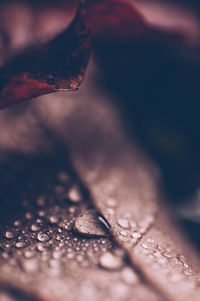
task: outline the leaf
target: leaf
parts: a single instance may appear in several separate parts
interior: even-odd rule
[[[184,236],[178,225],[174,220],[173,213],[167,209],[164,201],[165,197],[160,190],[161,185],[159,172],[155,165],[149,160],[138,145],[136,139],[131,138],[125,130],[124,123],[122,122],[119,109],[112,104],[112,98],[100,89],[93,90],[92,85],[85,88],[75,103],[72,98],[68,103],[72,114],[56,123],[56,130],[67,144],[71,154],[72,163],[82,180],[88,188],[93,204],[107,220],[111,226],[111,233],[116,243],[126,250],[133,267],[137,269],[145,281],[161,294],[164,300],[181,301],[180,291],[184,292],[184,301],[198,300],[200,292],[199,287],[200,276],[199,256]],[[50,105],[48,110],[42,110],[44,120],[54,129],[55,124],[53,120],[54,112]],[[66,132],[66,128],[74,130]],[[91,74],[91,79],[95,76]]]
[[[135,269],[130,266],[122,249],[114,243],[109,235],[104,235],[104,231],[100,227],[97,213],[89,199],[86,186],[81,181],[70,163],[68,151],[64,140],[59,140],[57,136],[44,125],[43,130],[49,133],[50,145],[44,152],[40,152],[38,146],[36,152],[24,154],[20,152],[19,147],[16,151],[12,149],[0,164],[1,189],[0,196],[0,300],[27,301],[44,301],[103,300],[107,301],[112,300],[120,301],[132,298],[136,301],[164,301],[152,287],[145,283]],[[35,119],[35,128],[40,124],[40,117],[31,112],[32,105],[27,116],[23,115],[22,119],[14,122],[15,126],[19,125],[20,134],[24,135],[21,131],[24,125],[28,130],[28,143],[34,143],[34,138],[27,122],[32,115],[31,120]],[[8,143],[3,143],[0,139],[0,155],[6,154],[3,149]],[[74,199],[73,189],[78,189],[79,197]],[[60,101],[56,101],[57,96],[55,94],[51,96],[60,109],[59,105]],[[65,119],[70,105],[64,106]],[[0,115],[2,121],[4,113],[9,110],[1,110]],[[8,136],[12,132],[8,128],[4,128]],[[90,229],[90,236],[85,235],[88,229]],[[46,103],[48,112],[50,102]],[[72,106],[77,104],[74,98]],[[20,147],[18,141],[16,146]]]
[[[28,49],[23,53],[16,57],[10,62],[0,69],[0,108],[3,108],[43,94],[65,90],[70,91],[76,90],[79,85],[82,81],[88,61],[90,52],[90,38],[87,30],[84,24],[83,17],[84,9],[82,1],[74,19],[68,29],[51,41],[45,45],[34,47],[34,49]]]
[[[94,82],[97,70],[93,67],[88,70],[87,77],[78,94],[69,95],[66,102],[66,95],[53,94],[45,101],[30,106],[22,116],[13,116],[8,120],[8,110],[0,111],[2,132],[0,142],[2,182],[1,199],[5,205],[0,211],[2,215],[0,249],[2,253],[0,260],[1,275],[0,282],[7,283],[8,291],[15,285],[22,291],[37,293],[37,296],[46,300],[102,300],[129,300],[149,300],[153,301],[168,300],[181,300],[183,290],[185,300],[199,300],[199,256],[190,246],[170,217],[162,201],[164,197],[160,192],[159,175],[155,167],[125,130],[118,108],[112,104],[112,99],[98,82]],[[109,236],[101,243],[98,238],[83,238],[72,232],[72,220],[77,217],[82,206],[87,209],[96,207],[109,222],[112,228]],[[102,253],[112,250],[116,245],[125,251],[125,265],[115,271],[105,269],[99,265]],[[80,202],[74,203],[68,201],[69,190],[73,183],[78,186],[83,194]],[[37,241],[41,230],[52,238],[48,241]],[[8,238],[4,234],[14,229],[19,231],[19,237]],[[136,282],[131,282],[129,276],[123,280],[128,267],[129,274],[136,273]],[[27,243],[22,249],[15,246],[18,241]],[[49,144],[45,143],[45,132],[49,132]],[[25,254],[31,250],[34,258],[26,258]],[[78,261],[79,255],[84,257],[84,266]],[[21,221],[21,226],[13,226],[14,221]],[[10,142],[8,138],[12,137],[14,129],[15,140]],[[41,229],[33,228],[39,221]],[[7,204],[8,214],[4,213]],[[34,136],[37,128],[37,140]],[[29,145],[28,149],[24,150],[24,146]],[[52,153],[52,143],[55,147]],[[62,140],[61,144],[58,137]]]
[[[116,40],[125,40],[132,37],[144,34],[148,32],[148,26],[145,20],[138,10],[129,2],[125,0],[104,0],[100,1],[96,0],[89,0],[86,2],[85,21],[88,28],[89,28],[94,39],[104,37],[104,39],[112,38],[111,44]],[[104,43],[103,39],[101,43]]]
[[[150,160],[127,129],[121,114],[121,107],[117,107],[115,101],[100,83],[95,81],[99,79],[97,71],[93,65],[88,73],[88,77],[78,94],[70,95],[66,103],[64,95],[52,95],[44,102],[28,108],[22,117],[12,115],[8,123],[9,110],[1,113],[1,137],[0,141],[2,157],[1,167],[2,179],[7,185],[2,185],[3,199],[6,204],[9,198],[11,205],[8,210],[11,217],[2,226],[0,245],[2,253],[0,260],[1,273],[0,278],[1,282],[8,282],[8,289],[17,286],[23,291],[27,290],[46,300],[121,300],[165,300],[182,301],[199,300],[199,285],[200,277],[199,256],[186,239],[173,219],[173,213],[166,209],[164,201],[165,197],[160,190],[160,175],[158,169]],[[72,224],[82,206],[87,209],[96,208],[109,223],[111,230],[105,244],[96,238],[88,240],[74,234]],[[149,70],[147,80],[155,69],[147,68],[146,61],[138,62],[139,67],[134,71],[131,64],[128,84],[126,73],[115,73],[114,65],[110,64],[109,74],[104,73],[109,85],[110,75],[114,73],[114,84],[126,91],[123,99],[126,104],[129,92],[133,101],[136,87],[140,93],[144,88],[143,75]],[[124,266],[115,272],[104,269],[100,257],[109,248],[113,249],[117,247],[124,254]],[[70,203],[68,190],[72,183],[79,187],[84,195],[80,204]],[[22,224],[16,228],[19,232],[19,239],[10,231],[17,219]],[[25,204],[22,210],[13,210],[13,200],[18,204],[18,200]],[[45,144],[41,124],[49,134],[49,143]],[[120,67],[124,65],[123,56],[116,56],[114,60]],[[57,147],[51,158],[48,157],[51,143],[55,143]],[[45,235],[38,237],[37,228],[32,226],[39,223]],[[143,48],[142,58],[146,58],[145,42],[137,49],[139,54]],[[34,258],[25,258],[29,252],[34,250]],[[7,149],[11,150],[6,163],[4,156]],[[129,277],[134,271],[136,282],[131,282]],[[124,282],[124,271],[128,268],[129,274],[125,278],[128,284]],[[133,86],[133,73],[139,87]],[[63,177],[63,169],[65,174],[65,182],[57,184]],[[37,197],[39,193],[45,194],[45,200]],[[100,34],[92,35],[101,43]],[[33,125],[35,130],[39,126],[36,140]],[[19,241],[25,242],[24,246],[20,248]],[[127,64],[123,70],[131,63],[127,56]],[[165,55],[158,62],[165,62]],[[59,145],[58,136],[64,142]],[[109,52],[110,60],[115,53]],[[139,76],[140,65],[144,68]],[[87,266],[82,266],[81,257]],[[145,106],[148,102],[148,98],[144,98]],[[74,252],[74,258],[67,255]],[[68,149],[70,153],[70,160],[68,160]],[[108,256],[111,260],[112,265],[113,256]],[[117,48],[114,43],[112,50]],[[142,106],[142,113],[146,107]],[[151,36],[147,43],[151,42]],[[119,86],[124,79],[123,85]]]

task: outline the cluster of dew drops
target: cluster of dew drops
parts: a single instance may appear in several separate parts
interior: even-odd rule
[[[87,268],[93,265],[97,265],[103,269],[108,270],[122,270],[122,277],[127,284],[136,284],[138,280],[137,276],[132,269],[126,266],[124,252],[112,244],[108,234],[108,226],[106,221],[92,208],[85,204],[83,194],[79,186],[76,184],[65,185],[70,181],[69,176],[66,172],[60,172],[57,176],[59,184],[54,187],[55,194],[60,197],[60,203],[57,201],[50,202],[48,198],[42,195],[38,196],[36,200],[36,211],[30,210],[26,210],[26,205],[22,218],[13,221],[11,225],[7,226],[0,241],[0,262],[4,272],[10,271],[10,267],[15,268],[12,270],[18,272],[17,267],[25,274],[32,275],[46,271],[49,275],[49,271],[56,275],[66,270],[72,273],[75,267]]]

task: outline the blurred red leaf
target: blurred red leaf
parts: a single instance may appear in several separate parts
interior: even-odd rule
[[[138,40],[143,41],[149,40],[158,42],[167,46],[179,44],[181,36],[173,33],[167,33],[156,29],[150,26],[134,6],[126,0],[88,0],[80,2],[80,6],[74,19],[68,29],[48,43],[42,46],[27,50],[16,57],[4,67],[0,69],[0,109],[37,96],[53,92],[67,90],[76,90],[83,78],[89,57],[90,51],[90,34],[93,40],[96,52],[103,51],[100,56],[102,57],[102,64],[107,63],[107,56],[113,60],[114,54],[113,49],[132,44],[136,45]]]
[[[28,49],[10,61],[10,62],[0,69],[0,108],[3,108],[37,96],[53,92],[67,90],[76,90],[83,79],[84,73],[88,62],[90,51],[90,38],[83,20],[84,9],[82,1],[74,19],[67,30],[45,45],[34,47],[34,49]]]
[[[112,38],[123,39],[125,39],[148,32],[148,27],[143,16],[139,12],[132,4],[127,1],[123,0],[101,0],[103,1],[95,0],[87,0],[86,19],[86,24],[90,29],[93,36],[102,36],[107,37],[112,36]]]

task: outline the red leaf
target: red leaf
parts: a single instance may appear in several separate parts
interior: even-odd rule
[[[124,0],[101,0],[103,1],[95,0],[87,0],[86,20],[86,24],[90,29],[93,36],[99,36],[110,37],[120,39],[125,39],[134,35],[140,35],[148,31],[148,27],[146,24],[145,20],[142,16],[134,6],[128,2]]]
[[[82,1],[74,19],[68,29],[62,33],[53,40],[41,47],[36,47],[33,49],[28,49],[23,53],[16,57],[4,67],[0,69],[0,108],[3,108],[37,96],[53,92],[67,90],[76,90],[83,78],[88,61],[90,52],[90,38],[83,20],[84,7]]]

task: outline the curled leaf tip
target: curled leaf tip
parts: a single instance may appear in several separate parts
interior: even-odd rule
[[[7,107],[32,98],[52,92],[63,91],[73,91],[77,89],[83,79],[89,58],[90,54],[90,37],[87,29],[84,23],[84,6],[82,0],[75,17],[67,29],[55,38],[43,46],[37,46],[32,49],[28,49],[14,58],[7,64],[0,69],[0,109]]]

